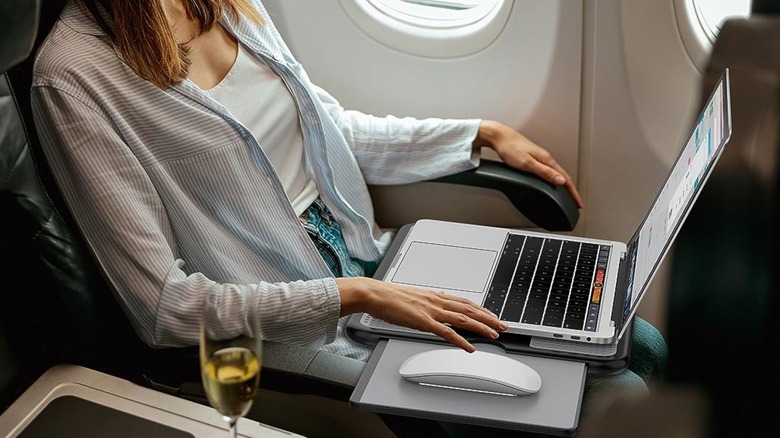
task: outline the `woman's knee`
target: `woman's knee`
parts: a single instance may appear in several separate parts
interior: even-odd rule
[[[594,414],[617,398],[646,395],[649,391],[648,387],[644,379],[630,370],[626,370],[618,374],[605,376],[592,375],[586,379],[582,403],[581,417],[589,416]]]
[[[634,321],[629,369],[646,381],[654,379],[662,378],[665,370],[668,357],[668,348],[665,340],[662,334],[651,324],[642,318],[636,317]]]

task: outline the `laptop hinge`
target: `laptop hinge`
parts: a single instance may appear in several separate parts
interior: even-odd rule
[[[615,303],[624,303],[626,295],[630,262],[627,257],[627,252],[621,252],[618,270],[617,282],[615,290]],[[616,337],[622,329],[623,321],[624,305],[614,305],[612,311],[612,320],[616,328]]]

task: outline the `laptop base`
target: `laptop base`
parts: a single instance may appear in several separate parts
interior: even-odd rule
[[[582,344],[582,350],[570,345],[561,345],[561,348],[553,350],[556,339],[541,339],[529,336],[503,333],[494,341],[469,333],[460,332],[464,337],[473,343],[493,344],[502,347],[506,353],[521,354],[542,357],[575,360],[588,364],[588,372],[595,375],[607,375],[620,373],[628,367],[632,334],[630,328],[616,346],[609,346]],[[432,334],[411,330],[406,331],[388,330],[370,327],[364,324],[364,314],[360,313],[350,316],[346,329],[347,335],[354,341],[373,346],[377,345],[381,340],[393,338],[417,340],[430,342],[443,343],[442,339]],[[379,279],[384,277],[394,258],[393,256],[398,250],[413,224],[409,224],[399,229],[387,253],[373,277]],[[585,353],[591,346],[597,350],[589,354]],[[563,344],[572,344],[573,342],[559,341]],[[614,353],[606,349],[613,348]]]

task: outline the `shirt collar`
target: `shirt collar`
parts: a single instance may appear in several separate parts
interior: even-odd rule
[[[82,12],[81,10],[74,0],[70,0],[63,10],[60,19],[63,23],[74,31],[79,33],[96,36],[102,36],[107,37],[106,33],[99,26],[88,14]],[[105,19],[108,18],[103,9],[99,4],[98,6]],[[112,25],[111,21],[107,19],[107,23],[111,26]]]

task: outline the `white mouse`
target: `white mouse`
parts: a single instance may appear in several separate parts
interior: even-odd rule
[[[426,385],[432,385],[467,390],[514,395],[526,395],[538,392],[541,387],[541,377],[533,368],[522,362],[500,354],[478,351],[470,353],[460,349],[435,349],[416,354],[405,361],[399,369],[401,376],[411,381]]]

